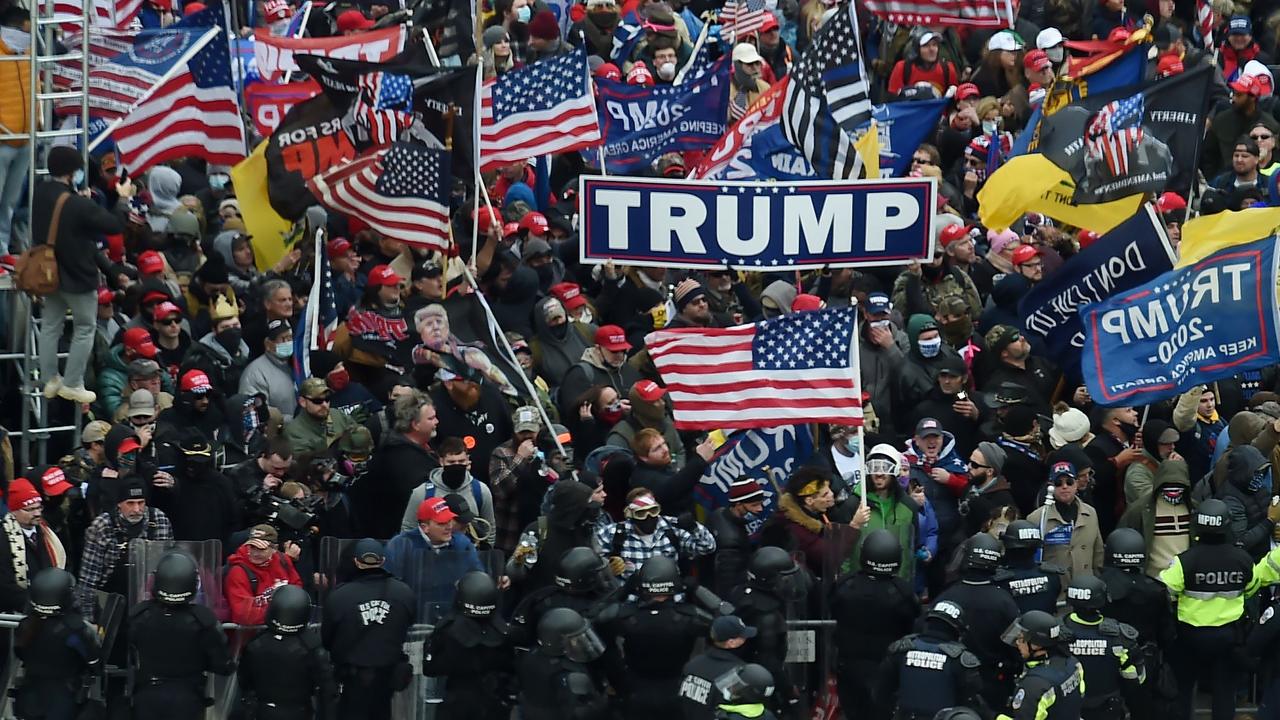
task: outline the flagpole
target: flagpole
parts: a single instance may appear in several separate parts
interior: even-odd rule
[[[673,81],[673,86],[677,86],[681,84],[697,59],[698,55],[708,36],[709,32],[710,22],[704,23],[689,58],[677,74]]]
[[[305,33],[313,5],[312,3],[307,3],[304,12],[303,18],[296,33],[292,37],[296,39],[301,37]],[[291,80],[292,72],[292,68],[286,71],[284,78],[284,84],[288,84]]]
[[[249,135],[243,121],[246,103],[244,94],[245,90],[245,83],[244,70],[238,50],[238,44],[239,38],[231,23],[230,6],[228,0],[222,0],[224,29],[227,34],[224,41],[228,54],[228,59],[236,75],[237,82],[235,83],[240,112],[238,114],[241,120],[241,135],[246,157],[251,153],[252,147],[249,141]]]
[[[490,228],[499,222],[495,215],[485,185],[481,170],[480,157],[480,109],[482,102],[483,61],[476,64],[475,83],[475,89],[473,93],[472,121],[473,155],[474,180],[479,192],[484,198],[486,211],[490,217]],[[478,251],[479,238],[478,233],[478,215],[472,221],[472,240],[470,264],[474,265]]]
[[[308,307],[313,310],[308,315],[308,326],[307,330],[310,334],[310,338],[308,350],[318,350],[318,330],[319,314],[318,309],[320,300],[322,281],[320,270],[320,262],[321,254],[324,250],[323,236],[325,228],[317,228],[315,232],[314,246],[315,270],[313,274],[313,282],[308,297]],[[306,363],[307,372],[309,376],[309,362]]]
[[[219,28],[210,27],[200,39],[179,58],[161,78],[120,117],[115,120],[90,143],[87,149],[90,153],[117,128],[127,120],[129,116],[140,104],[149,99],[152,94],[161,86],[177,74],[217,34]],[[85,77],[83,81],[84,88],[89,89],[89,78]]]

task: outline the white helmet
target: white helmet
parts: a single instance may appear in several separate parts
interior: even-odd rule
[[[895,478],[900,474],[902,455],[896,448],[889,444],[881,443],[871,448],[867,456],[866,465],[866,471],[868,475],[887,475]]]

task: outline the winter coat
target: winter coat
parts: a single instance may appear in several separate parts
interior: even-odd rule
[[[443,468],[437,467],[430,471],[427,482],[418,486],[411,491],[400,526],[402,532],[417,528],[417,509],[422,502],[429,497],[443,497],[451,494],[460,496],[466,502],[472,514],[488,523],[489,533],[484,539],[491,545],[494,541],[494,507],[491,489],[468,473],[463,482],[457,489],[451,489],[442,483]]]
[[[897,393],[899,379],[905,360],[903,352],[896,343],[887,349],[871,342],[866,336],[865,331],[859,335],[858,346],[862,387],[863,392],[869,395],[869,401],[880,421],[879,431],[886,435],[894,435],[896,430],[894,422],[894,398]]]
[[[541,304],[534,310],[533,321],[535,332],[529,343],[533,354],[534,363],[540,375],[556,384],[565,377],[571,367],[582,359],[584,353],[592,344],[589,329],[581,323],[569,320],[554,330],[548,325]],[[574,398],[565,398],[566,403],[573,402]],[[556,334],[557,330],[563,334],[559,338]]]
[[[737,587],[746,583],[749,562],[757,544],[752,541],[748,528],[748,519],[735,516],[728,507],[722,507],[713,512],[708,518],[706,526],[716,541],[716,551],[714,555],[714,571],[712,589],[724,598]]]
[[[692,511],[694,490],[707,468],[707,463],[697,454],[679,471],[674,469],[674,463],[661,468],[638,461],[631,475],[630,484],[632,488],[643,487],[648,488],[662,507],[665,515],[675,516],[685,512]]]
[[[216,340],[213,332],[203,336],[192,348],[182,366],[180,375],[191,369],[199,369],[207,375],[213,387],[225,396],[236,394],[239,389],[240,378],[249,362],[250,354],[247,344],[242,340],[234,357]]]
[[[1189,489],[1190,482],[1187,462],[1169,459],[1161,463],[1153,474],[1152,487],[1144,491],[1131,502],[1119,520],[1119,526],[1139,530],[1143,534],[1146,547],[1151,549],[1154,535],[1156,490],[1164,486],[1179,485]]]
[[[127,400],[124,390],[128,382],[127,362],[123,359],[124,345],[113,345],[105,354],[105,365],[97,374],[97,390],[100,418],[114,418],[118,410]],[[173,381],[168,373],[161,373],[161,386],[164,392],[174,393]]]
[[[250,561],[247,544],[241,546],[229,556],[223,580],[225,597],[230,613],[230,622],[246,625],[262,625],[265,621],[267,609],[275,589],[282,585],[302,586],[302,581],[291,559],[282,552],[276,551],[265,566],[258,566]],[[250,580],[250,576],[256,577],[256,583]]]
[[[861,533],[849,526],[834,526],[827,522],[826,518],[813,516],[791,493],[783,493],[779,500],[779,512],[771,517],[767,525],[786,530],[787,549],[804,554],[807,566],[816,576],[829,577],[831,568],[836,568],[858,542]],[[766,536],[775,540],[774,544],[779,544],[775,534],[766,532]],[[771,544],[766,538],[762,536],[762,544]]]
[[[1097,513],[1092,506],[1076,498],[1077,515],[1074,524],[1069,527],[1061,515],[1056,504],[1048,506],[1043,535],[1045,539],[1042,559],[1044,563],[1053,564],[1066,569],[1067,573],[1062,581],[1063,587],[1069,587],[1072,577],[1096,574],[1103,566],[1103,554],[1104,546],[1098,523]],[[1028,521],[1038,525],[1046,510],[1046,506],[1040,506],[1026,517]],[[1064,542],[1055,545],[1054,538],[1061,538]]]
[[[16,134],[27,133],[29,129],[30,110],[31,64],[29,60],[21,60],[0,62],[0,126],[6,128],[5,132]],[[0,41],[0,56],[27,55],[27,52],[18,52]],[[27,142],[20,139],[3,141],[6,145],[21,147]]]
[[[446,547],[438,549],[431,546],[422,531],[416,527],[400,533],[387,542],[384,569],[409,585],[414,591],[421,609],[426,603],[427,617],[420,615],[418,619],[429,622],[440,618],[453,596],[456,583],[467,572],[484,570],[475,546],[464,533],[454,532]]]
[[[566,371],[561,382],[558,397],[561,417],[573,417],[577,415],[577,408],[573,402],[594,385],[609,385],[622,397],[627,397],[632,386],[641,379],[640,374],[630,364],[624,363],[621,368],[610,367],[604,360],[599,347],[593,346],[586,349],[579,360]]]
[[[368,536],[376,538],[389,538],[399,532],[401,523],[397,522],[415,489],[429,482],[433,471],[439,464],[437,457],[427,449],[415,443],[398,432],[390,432],[386,441],[373,455],[366,474],[352,490],[352,499],[360,526]]]
[[[285,425],[284,434],[290,441],[295,454],[312,453],[327,448],[338,438],[356,428],[357,422],[345,413],[331,409],[327,419],[322,422],[304,412],[298,413]]]
[[[292,363],[264,353],[246,366],[238,384],[238,392],[242,394],[263,394],[267,400],[267,404],[277,409],[286,417],[292,417],[297,410],[297,392],[294,383]]]
[[[1270,461],[1257,449],[1249,444],[1231,451],[1227,458],[1227,482],[1220,487],[1218,497],[1225,502],[1230,512],[1230,527],[1232,540],[1250,554],[1255,561],[1260,560],[1269,550],[1275,524],[1267,516],[1273,490],[1269,478],[1256,490],[1250,490],[1249,486],[1256,472]]]
[[[890,483],[888,496],[883,496],[871,491],[869,478],[867,502],[872,515],[869,520],[860,530],[867,533],[882,529],[888,530],[898,539],[901,549],[901,564],[897,576],[909,580],[913,578],[915,570],[915,551],[920,545],[918,519],[921,508],[908,494],[902,484],[895,479]],[[855,544],[844,560],[842,572],[853,572],[860,568],[860,546]],[[852,494],[857,498],[862,485],[855,487]]]
[[[237,494],[230,479],[225,475],[211,468],[204,468],[191,477],[175,471],[176,482],[171,489],[153,488],[151,492],[152,503],[169,517],[173,527],[175,539],[181,541],[194,541],[217,540],[225,544],[232,534],[243,527]]]
[[[945,547],[952,547],[959,539],[962,518],[959,512],[959,500],[968,485],[968,470],[965,459],[957,454],[955,438],[949,431],[943,431],[943,445],[939,452],[937,461],[931,464],[924,463],[923,454],[915,447],[914,439],[908,441],[902,460],[910,465],[910,477],[915,480],[925,489],[926,497],[934,510],[939,527],[941,544]],[[941,484],[932,477],[931,472],[934,467],[940,467],[948,471],[948,479]]]

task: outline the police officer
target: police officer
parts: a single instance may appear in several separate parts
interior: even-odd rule
[[[403,644],[415,619],[416,605],[414,593],[407,585],[384,570],[385,552],[381,542],[367,538],[357,541],[353,549],[356,572],[351,580],[332,590],[324,607],[321,634],[323,644],[330,654],[341,689],[339,716],[344,719],[390,720],[392,694],[408,686],[412,678],[412,667],[403,651]]]
[[[785,660],[787,649],[786,611],[788,602],[797,602],[805,596],[807,579],[789,554],[780,547],[764,546],[755,551],[748,566],[748,582],[735,590],[731,601],[741,619],[758,630],[756,637],[748,641],[744,659],[761,665],[770,671],[779,690],[778,699],[787,706],[799,701],[795,691],[785,674]]]
[[[1026,520],[1021,519],[1011,522],[1002,536],[1004,549],[1003,570],[996,578],[1013,598],[1020,613],[1035,609],[1053,613],[1058,598],[1061,593],[1061,577],[1065,571],[1056,565],[1037,562],[1036,553],[1044,545],[1039,526]]]
[[[941,710],[934,716],[933,720],[982,720],[981,716],[976,712],[966,707],[953,707]]]
[[[513,642],[518,646],[530,646],[535,640],[535,630],[542,616],[551,609],[563,607],[573,609],[586,618],[594,608],[619,586],[616,579],[602,555],[589,547],[579,546],[568,550],[561,558],[554,576],[554,584],[539,588],[524,597],[513,612],[511,632]]]
[[[580,613],[567,608],[557,608],[546,612],[537,625],[537,647],[521,659],[518,669],[521,687],[520,700],[520,715],[527,720],[602,720],[609,717],[608,704],[604,683],[593,663],[603,655],[605,645]]]
[[[636,575],[637,601],[610,604],[596,616],[595,622],[621,641],[626,671],[624,688],[620,688],[627,699],[625,717],[643,719],[669,717],[680,713],[679,688],[683,676],[678,665],[690,657],[697,641],[706,634],[712,620],[711,614],[677,596],[683,591],[678,564],[667,556],[655,555],[646,560]]]
[[[930,720],[940,711],[960,701],[987,710],[981,695],[982,683],[977,656],[967,650],[960,641],[965,625],[964,610],[952,601],[940,601],[926,614],[923,633],[904,637],[889,647],[887,656],[880,669],[877,696],[879,704],[886,709],[895,708],[895,720]]]
[[[281,586],[274,591],[266,614],[266,626],[245,647],[240,660],[238,677],[244,703],[254,720],[325,720],[336,718],[337,686],[333,676],[329,655],[322,646],[318,634],[307,626],[311,616],[311,600],[305,590],[296,586]]]
[[[443,720],[465,718],[477,720],[504,720],[510,716],[509,691],[514,670],[512,647],[509,640],[506,623],[498,612],[499,592],[495,579],[482,572],[471,571],[458,580],[453,613],[435,628],[424,647],[423,674],[445,679],[444,699],[436,708],[436,719]]]
[[[133,688],[134,716],[140,719],[162,717],[178,720],[204,718],[206,705],[205,691],[206,673],[229,674],[233,667],[225,635],[219,631],[217,620],[209,607],[192,604],[198,585],[198,572],[195,562],[183,552],[170,552],[160,559],[154,574],[153,598],[140,603],[131,610],[129,639]]]
[[[901,565],[901,548],[898,538],[888,530],[880,529],[865,535],[859,556],[861,566],[858,572],[846,576],[837,582],[832,594],[831,605],[832,617],[836,619],[837,675],[841,706],[852,717],[870,716],[875,706],[872,691],[877,672],[891,644],[911,632],[920,613],[920,604],[910,583],[898,576]]]
[[[978,533],[965,542],[961,567],[961,582],[955,583],[941,594],[937,599],[951,601],[963,608],[967,625],[964,640],[965,646],[982,660],[983,698],[993,708],[1003,706],[1011,694],[1012,686],[1020,665],[1018,657],[1009,646],[1001,642],[1001,633],[1019,617],[1017,606],[1009,593],[994,580],[1001,557],[1001,547],[998,540],[986,533]]]
[[[770,700],[774,692],[773,676],[762,665],[751,663],[734,669],[716,680],[716,690],[720,698],[715,717],[719,720],[776,720],[776,716],[765,707],[765,703]]]
[[[1246,631],[1245,599],[1256,592],[1260,583],[1254,573],[1251,555],[1227,541],[1230,520],[1229,509],[1223,501],[1214,498],[1201,502],[1193,517],[1196,540],[1190,548],[1177,556],[1160,577],[1175,600],[1178,625],[1173,662],[1180,694],[1174,717],[1190,718],[1196,681],[1202,669],[1208,668],[1212,678],[1212,720],[1230,720],[1234,715],[1234,701],[1240,675],[1233,659]]]
[[[1025,671],[1017,681],[1015,691],[1009,701],[1008,714],[997,715],[997,720],[1080,720],[1083,711],[1084,667],[1066,651],[1071,637],[1056,617],[1042,611],[1030,611],[1015,619],[1002,635],[1002,640],[1018,650],[1025,663]]]
[[[15,690],[15,715],[22,719],[70,720],[76,717],[84,698],[82,691],[90,675],[102,669],[97,635],[74,608],[74,576],[59,568],[46,568],[37,573],[30,583],[29,593],[31,612],[17,626],[14,649],[17,656],[24,663],[22,676]]]
[[[1138,649],[1138,633],[1133,627],[1103,616],[1101,612],[1108,600],[1106,585],[1101,579],[1091,575],[1082,575],[1074,577],[1067,591],[1067,601],[1072,610],[1062,622],[1073,637],[1068,650],[1083,665],[1088,682],[1085,690],[1083,720],[1108,720],[1125,717],[1125,703],[1122,685],[1140,685],[1147,679],[1142,656]]]
[[[1157,681],[1161,674],[1171,675],[1171,671],[1162,671],[1168,661],[1167,650],[1174,647],[1175,625],[1167,589],[1162,582],[1146,574],[1146,559],[1145,540],[1139,531],[1129,528],[1117,528],[1106,538],[1104,566],[1099,576],[1106,585],[1108,601],[1102,612],[1104,616],[1134,627],[1138,634],[1143,662],[1149,677],[1148,681],[1137,687],[1129,687],[1125,694],[1130,713],[1134,720],[1145,720],[1153,716],[1154,705],[1161,690]]]
[[[691,659],[684,665],[679,694],[685,720],[712,720],[719,700],[715,690],[715,681],[732,670],[746,664],[740,655],[747,641],[755,637],[757,633],[756,628],[746,625],[738,616],[728,615],[716,618],[712,623],[710,633],[711,647],[701,654]]]

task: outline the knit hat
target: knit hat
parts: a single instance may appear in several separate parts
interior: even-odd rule
[[[730,503],[745,503],[762,501],[765,495],[764,490],[756,479],[747,477],[742,477],[732,483],[729,488],[728,499]]]
[[[1012,437],[1016,438],[1023,437],[1030,433],[1036,420],[1037,414],[1034,408],[1026,404],[1011,405],[1006,409],[1001,423],[1002,431]]]
[[[560,31],[558,22],[554,13],[548,9],[544,9],[536,14],[528,24],[528,31],[531,38],[537,38],[548,41],[558,39]]]
[[[517,201],[523,201],[527,206],[532,207],[536,206],[535,196],[531,188],[525,182],[517,182],[511,184],[506,191],[503,201],[503,207],[505,208],[510,206]]]
[[[996,443],[985,441],[979,443],[977,447],[978,451],[984,458],[987,464],[992,467],[994,473],[998,474],[1002,472],[1003,467],[1007,459],[1007,452]]]
[[[937,330],[938,328],[936,321],[933,317],[922,313],[912,315],[909,319],[907,325],[907,331],[911,344],[914,346],[918,341],[920,334],[927,330]]]
[[[996,254],[1000,254],[1010,245],[1021,241],[1019,236],[1016,232],[1006,229],[1002,231],[988,230],[987,237],[991,251]]]
[[[483,33],[482,38],[484,49],[488,50],[508,36],[506,28],[502,27],[500,24],[486,29]]]
[[[1083,412],[1075,408],[1070,408],[1063,412],[1055,415],[1053,427],[1048,432],[1051,445],[1056,449],[1070,443],[1078,441],[1088,433],[1090,425],[1088,418]]]
[[[41,496],[26,478],[18,478],[9,483],[7,497],[7,503],[11,509],[25,509],[41,502]]]
[[[116,494],[115,498],[117,503],[129,500],[146,500],[146,486],[142,477],[135,474],[131,474],[120,479],[116,486]]]
[[[637,60],[633,65],[632,69],[628,73],[626,79],[627,83],[647,86],[651,86],[655,85],[655,80],[644,61]]]
[[[674,290],[674,301],[677,311],[681,311],[694,300],[700,297],[705,296],[707,292],[705,287],[699,282],[691,278],[687,278],[679,283]]]

